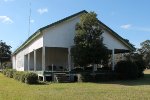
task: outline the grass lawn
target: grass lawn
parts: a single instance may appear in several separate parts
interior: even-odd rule
[[[117,81],[113,82],[97,83],[50,83],[46,85],[28,85],[17,81],[13,79],[8,78],[4,76],[0,73],[0,100],[98,100],[102,99],[107,100],[150,100],[150,70],[146,70],[145,73],[145,78],[137,80],[131,81]]]

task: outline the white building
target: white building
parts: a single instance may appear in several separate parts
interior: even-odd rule
[[[54,70],[59,71],[65,71],[70,70],[74,67],[71,61],[70,52],[70,47],[74,45],[75,27],[76,23],[80,21],[80,16],[85,13],[88,13],[85,10],[70,16],[51,24],[41,28],[38,30],[31,36],[14,52],[12,56],[13,65],[13,69],[15,69],[19,71],[35,71],[39,72],[39,75],[43,76],[47,76],[43,72]],[[114,53],[122,53],[128,51],[133,51],[135,48],[129,43],[124,39],[121,37],[107,26],[101,22],[100,23],[102,28],[104,32],[102,35],[104,38],[103,42],[108,48],[108,49],[112,50],[112,57],[114,60]],[[113,61],[113,65],[114,67],[114,63]]]

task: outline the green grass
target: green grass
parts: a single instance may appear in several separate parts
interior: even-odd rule
[[[150,70],[146,70],[148,71],[145,71],[145,78],[137,80],[131,81],[117,81],[113,82],[97,83],[51,83],[44,85],[28,85],[17,81],[13,79],[8,78],[4,76],[0,73],[0,100],[150,100]]]

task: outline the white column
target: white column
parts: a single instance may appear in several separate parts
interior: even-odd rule
[[[34,50],[34,71],[36,71],[36,50]]]
[[[70,53],[71,48],[68,48],[68,66],[70,72],[71,70],[71,51]]]
[[[30,52],[28,55],[28,71],[30,71]]]
[[[42,47],[42,71],[45,71],[45,47]]]
[[[112,49],[112,69],[114,72],[115,62],[115,57],[114,52],[115,54],[115,49]]]
[[[121,60],[124,60],[124,54],[121,54]]]

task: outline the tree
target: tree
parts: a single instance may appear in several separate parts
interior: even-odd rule
[[[115,67],[115,71],[117,74],[117,78],[122,79],[137,79],[138,77],[139,72],[138,67],[135,62],[133,62],[130,60],[125,60],[117,62],[116,66]]]
[[[108,61],[109,53],[107,48],[103,43],[103,39],[102,35],[103,31],[102,30],[98,19],[96,13],[92,12],[84,14],[80,17],[80,22],[76,24],[76,32],[74,40],[74,44],[76,44],[72,47],[71,52],[75,66],[82,66],[80,67],[86,66],[90,64],[100,64],[102,61],[106,63]]]
[[[147,40],[145,41],[140,44],[141,46],[140,50],[139,48],[138,50],[143,57],[144,62],[145,60],[145,65],[150,68],[150,40]]]
[[[2,69],[2,64],[5,62],[10,61],[11,57],[11,50],[10,52],[11,46],[6,44],[6,43],[1,40],[0,43],[0,59],[1,67]]]
[[[135,66],[136,64],[138,71],[137,69],[138,75],[137,73],[138,77],[143,77],[144,73],[143,73],[146,67],[145,68],[145,63],[143,59],[143,55],[142,55],[137,52],[133,52],[125,55],[127,61],[129,61],[133,63],[135,63]],[[128,68],[128,70],[129,70],[129,69]],[[136,74],[136,71],[135,72]]]

